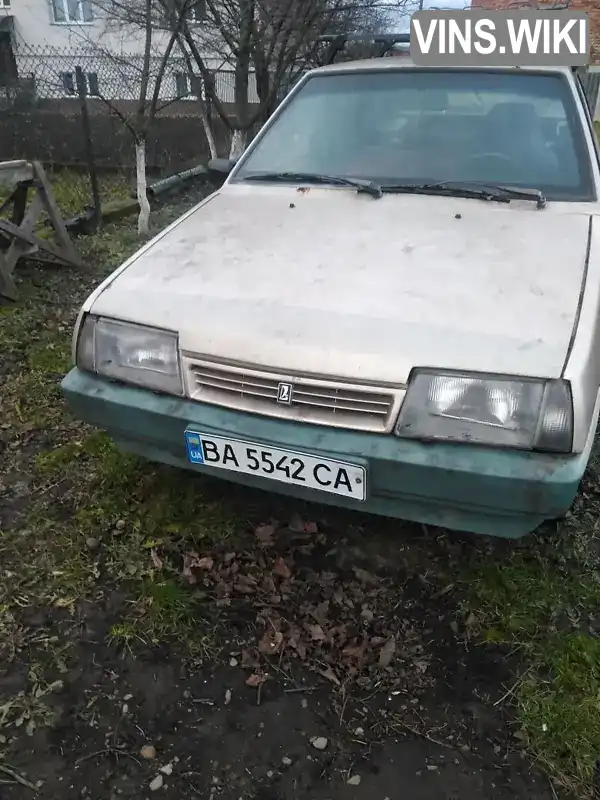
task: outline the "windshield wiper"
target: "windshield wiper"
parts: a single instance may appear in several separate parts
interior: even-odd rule
[[[509,203],[511,199],[522,199],[536,202],[539,209],[545,208],[547,202],[545,197],[539,189],[519,188],[487,183],[452,181],[440,181],[442,182],[413,184],[409,183],[402,184],[382,185],[381,190],[385,193],[401,193],[424,194],[480,199],[491,201]]]
[[[377,184],[368,180],[345,178],[315,173],[293,172],[262,172],[247,175],[242,179],[246,181],[276,181],[294,183],[303,183],[326,184],[351,187],[356,189],[358,193],[366,193],[377,199],[382,196],[382,188]]]

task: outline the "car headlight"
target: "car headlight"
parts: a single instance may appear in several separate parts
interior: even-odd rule
[[[178,349],[178,337],[176,333],[106,318],[87,315],[84,319],[78,338],[76,363],[78,367],[109,378],[137,385],[151,390],[180,395],[183,391]]]
[[[397,422],[395,432],[398,436],[426,440],[440,440],[552,452],[570,453],[572,445],[573,409],[569,384],[561,380],[546,380],[466,374],[441,373],[424,369],[416,370],[410,383]]]

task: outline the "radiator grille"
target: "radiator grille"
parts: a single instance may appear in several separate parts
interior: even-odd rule
[[[189,367],[191,395],[194,399],[241,410],[327,425],[374,431],[386,431],[396,396],[392,393],[361,386],[303,378],[294,378],[209,362],[193,361]],[[287,404],[278,402],[279,387],[282,382],[292,384],[291,402]]]

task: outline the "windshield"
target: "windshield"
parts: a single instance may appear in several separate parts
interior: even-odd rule
[[[563,76],[556,74],[468,70],[463,71],[405,69],[317,75],[309,79],[278,115],[232,179],[237,181],[261,172],[317,173],[344,178],[361,178],[383,184],[410,182],[469,181],[539,189],[550,199],[585,200],[594,199],[588,151],[571,88]]]

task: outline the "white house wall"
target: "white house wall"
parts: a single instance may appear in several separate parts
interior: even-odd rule
[[[138,97],[144,46],[144,34],[127,26],[108,25],[101,12],[94,7],[94,20],[86,23],[58,23],[54,21],[51,3],[47,0],[12,0],[12,8],[0,9],[0,13],[13,16],[16,60],[19,76],[23,78],[34,77],[37,96],[43,99],[69,96],[64,89],[61,73],[73,73],[76,66],[97,75],[100,94],[108,100],[132,100]],[[205,63],[215,76],[217,94],[223,102],[234,103],[234,76],[231,67],[220,58],[206,56]],[[176,73],[188,73],[183,59],[173,56],[169,61],[161,87],[160,97],[163,101],[177,98]],[[161,61],[160,56],[168,40],[168,33],[155,29],[152,44],[153,54],[151,72],[155,76]],[[250,75],[249,102],[258,102],[254,77]]]

